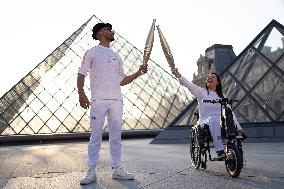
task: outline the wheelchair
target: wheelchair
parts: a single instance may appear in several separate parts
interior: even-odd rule
[[[220,123],[221,129],[221,137],[225,142],[225,151],[224,149],[226,155],[225,159],[213,158],[210,151],[210,144],[212,141],[212,139],[209,128],[209,125],[194,125],[191,130],[190,150],[192,166],[196,169],[201,169],[205,170],[207,167],[207,160],[214,161],[225,161],[226,170],[229,175],[233,178],[235,178],[239,176],[243,167],[243,161],[244,163],[243,157],[242,142],[247,136],[239,136],[238,130],[234,123],[232,109],[228,104],[232,104],[236,100],[229,100],[225,98],[214,100],[203,100],[203,102],[208,103],[221,103],[221,119]]]

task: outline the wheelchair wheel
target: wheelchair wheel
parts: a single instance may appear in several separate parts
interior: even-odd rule
[[[192,165],[195,169],[199,169],[201,162],[201,148],[200,141],[197,129],[196,128],[192,128],[191,133],[191,142],[190,147],[191,159]]]
[[[232,147],[228,149],[226,156],[225,165],[226,165],[226,169],[229,175],[233,178],[235,178],[239,176],[242,168],[242,163],[243,163],[241,155],[239,151],[236,146],[232,146]]]
[[[243,168],[244,160],[243,156],[243,152],[241,140],[237,140],[237,145],[240,156],[241,163],[239,164],[241,164],[241,168]]]
[[[201,155],[201,161],[200,159],[201,165],[201,169],[205,170],[207,167],[207,163],[206,165],[207,161],[207,157],[206,150],[203,148]]]

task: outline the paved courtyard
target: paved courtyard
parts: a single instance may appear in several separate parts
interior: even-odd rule
[[[109,151],[108,142],[104,141],[102,145],[101,156],[101,162],[97,169],[98,182],[84,186],[79,186],[79,179],[84,175],[87,168],[85,162],[87,154],[87,142],[76,142],[45,144],[10,146],[1,146],[0,151],[0,188],[13,189],[78,189],[82,188],[89,189],[99,189],[103,188],[112,189],[128,189],[145,188],[162,189],[215,188],[245,189],[250,188],[284,188],[284,143],[244,143],[244,148],[246,164],[243,169],[239,178],[233,179],[228,176],[225,169],[224,162],[209,162],[206,171],[196,170],[191,167],[188,144],[148,144],[152,139],[132,139],[130,140],[123,140],[123,162],[126,168],[135,175],[135,179],[131,181],[124,181],[114,180],[110,178],[111,170],[109,159]]]

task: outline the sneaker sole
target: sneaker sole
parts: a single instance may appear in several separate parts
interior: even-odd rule
[[[116,176],[112,175],[113,180],[114,179],[127,180],[133,180],[134,178],[135,177],[131,177],[125,178],[127,177]]]
[[[97,181],[96,179],[94,180],[93,180],[89,182],[80,182],[80,185],[87,185]]]

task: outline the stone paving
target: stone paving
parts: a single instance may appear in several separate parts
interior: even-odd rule
[[[111,179],[111,169],[109,161],[109,149],[107,141],[103,141],[101,152],[101,162],[97,169],[98,182],[84,186],[79,186],[79,180],[85,173],[87,168],[85,161],[87,154],[87,142],[76,142],[12,146],[2,146],[0,149],[0,188],[11,189],[49,189],[53,188],[60,189],[105,189],[128,189],[145,188],[162,189],[215,188],[245,189],[250,188],[284,188],[284,143],[244,143],[244,147],[246,163],[239,178],[233,179],[228,176],[225,169],[224,162],[208,162],[208,168],[204,171],[192,169],[190,162],[189,144],[148,144],[153,139],[135,139],[131,140],[123,140],[123,162],[126,168],[135,175],[135,179],[131,181],[123,181]]]

